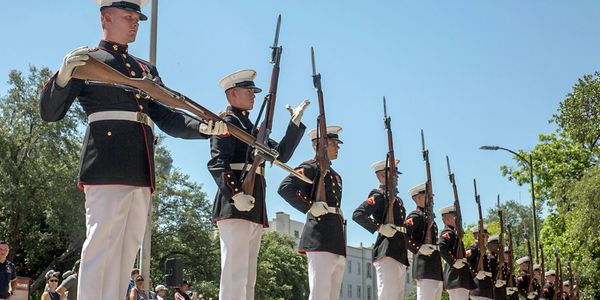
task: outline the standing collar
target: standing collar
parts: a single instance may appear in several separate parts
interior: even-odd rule
[[[243,110],[235,107],[229,106],[228,106],[227,110],[232,112],[236,114],[240,114],[244,116],[248,117],[249,113],[247,110]]]
[[[109,51],[116,52],[120,54],[127,54],[128,52],[128,45],[124,45],[119,43],[114,42],[105,40],[101,40],[99,44],[99,48],[101,48],[105,49]]]

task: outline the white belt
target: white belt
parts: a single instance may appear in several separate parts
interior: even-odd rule
[[[327,207],[327,209],[328,213],[337,214],[338,214],[343,217],[343,213],[341,209],[342,208],[336,207]]]
[[[120,120],[136,122],[144,124],[150,127],[154,132],[154,122],[146,114],[141,112],[121,111],[103,111],[99,112],[93,113],[88,116],[88,123],[92,124],[91,123],[99,121],[110,120]]]
[[[238,163],[231,163],[230,165],[230,169],[233,170],[243,170],[244,166],[245,164],[246,166],[245,170],[248,171],[251,169],[252,164]],[[264,176],[264,167],[258,167],[256,171],[256,173],[262,176]]]

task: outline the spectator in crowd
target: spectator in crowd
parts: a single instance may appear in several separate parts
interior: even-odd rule
[[[164,300],[166,299],[166,295],[168,291],[168,289],[163,285],[159,285],[155,288],[156,294],[157,292],[156,299],[159,300]]]
[[[3,270],[0,273],[0,299],[7,299],[15,292],[16,288],[16,273],[15,269],[14,264],[7,259],[9,252],[9,245],[4,241],[0,240],[0,270]]]
[[[55,290],[57,289],[60,276],[60,272],[54,271],[55,270],[50,270],[45,275],[47,287],[42,295],[41,300],[61,300],[61,295]]]
[[[136,278],[140,273],[139,269],[134,269],[131,271],[130,280],[126,295],[126,300],[133,300],[131,299],[130,298],[130,292],[135,286],[135,280]]]
[[[184,280],[180,287],[177,290],[174,296],[174,300],[191,300],[190,296],[186,293],[191,286],[186,280]]]
[[[58,288],[57,291],[63,299],[70,300],[77,300],[78,273],[79,271],[80,260],[77,260],[74,265],[70,275],[64,280]]]
[[[132,300],[148,300],[149,298],[148,294],[143,290],[143,288],[144,278],[140,275],[138,275],[135,279],[135,286],[130,290],[129,299]]]

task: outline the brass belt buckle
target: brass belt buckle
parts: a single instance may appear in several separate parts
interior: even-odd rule
[[[145,113],[139,112],[136,113],[137,121],[138,122],[147,125],[148,125],[148,117]]]

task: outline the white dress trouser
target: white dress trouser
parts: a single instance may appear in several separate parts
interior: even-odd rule
[[[443,287],[443,283],[442,281],[427,279],[419,279],[421,280],[416,280],[417,284],[417,300],[440,300]]]
[[[150,187],[140,187],[116,185],[99,185],[97,186],[85,186],[86,232],[86,239],[82,247],[78,286],[78,300],[88,300],[124,299],[134,261],[143,239],[151,195]]]
[[[242,219],[226,219],[217,222],[220,235],[221,257],[221,272],[219,300],[253,300],[256,280],[257,266],[258,255],[261,241],[262,225]]]
[[[407,266],[390,257],[383,257],[376,260],[373,264],[376,270],[377,279],[378,297],[379,300],[404,300]]]
[[[464,288],[457,288],[453,289],[447,290],[447,292],[449,295],[450,300],[468,300],[469,298],[469,290]]]
[[[308,270],[310,293],[309,300],[338,300],[340,293],[346,260],[344,256],[327,252],[306,252],[308,264]]]

